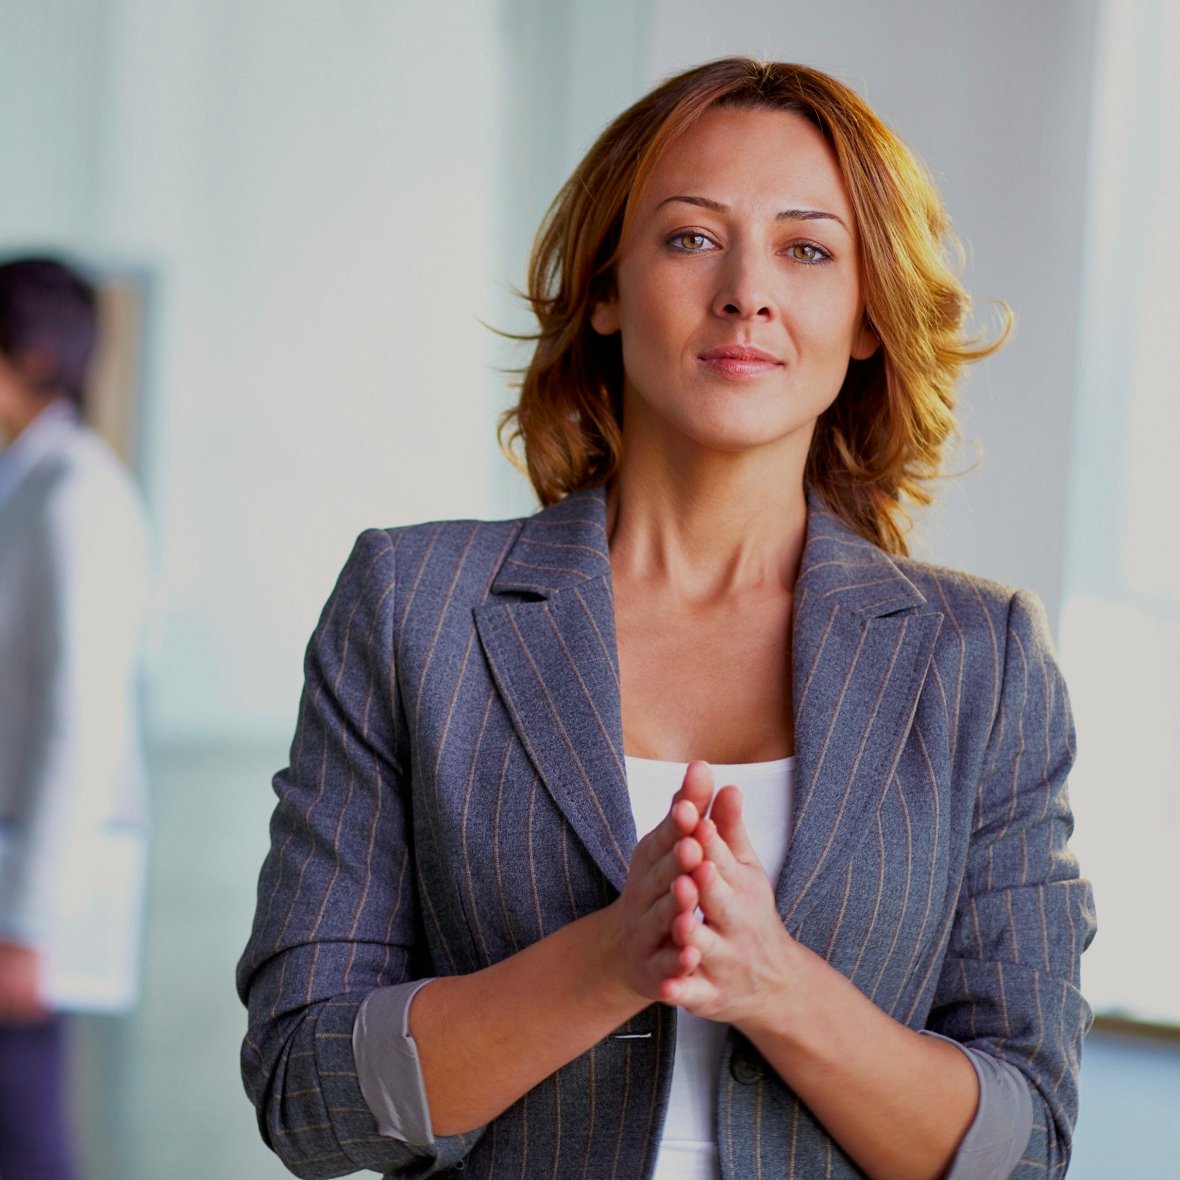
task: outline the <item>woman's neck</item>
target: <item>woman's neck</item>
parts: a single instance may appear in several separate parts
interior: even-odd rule
[[[784,464],[782,455],[758,452],[675,455],[661,449],[650,453],[629,449],[624,443],[624,467],[607,492],[607,522],[614,576],[634,581],[657,581],[690,599],[705,603],[736,592],[792,589],[805,541],[807,513],[801,462]]]

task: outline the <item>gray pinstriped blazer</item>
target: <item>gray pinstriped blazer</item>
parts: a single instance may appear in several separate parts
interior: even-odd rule
[[[669,1082],[675,1027],[671,1011],[656,1004],[533,1090],[481,1132],[441,1139],[424,1151],[379,1136],[359,1088],[350,1039],[357,1007],[371,989],[420,976],[475,971],[611,900],[623,884],[635,836],[624,771],[609,559],[602,492],[585,492],[523,521],[444,523],[365,533],[358,541],[307,651],[305,689],[289,768],[277,775],[271,851],[262,870],[254,930],[239,968],[239,988],[251,1011],[242,1070],[266,1139],[298,1176],[329,1177],[369,1168],[394,1176],[639,1178],[648,1175]],[[796,599],[793,660],[797,782],[795,829],[775,895],[787,929],[850,978],[888,1014],[1013,1062],[1030,1081],[1035,1127],[1015,1177],[1062,1176],[1068,1159],[1081,1043],[1091,1015],[1078,990],[1078,958],[1094,932],[1091,894],[1065,844],[1072,826],[1064,782],[1074,754],[1069,706],[1036,599],[981,580],[881,553],[813,500]],[[726,1179],[861,1175],[746,1039],[731,1033],[717,1087],[721,1168]]]

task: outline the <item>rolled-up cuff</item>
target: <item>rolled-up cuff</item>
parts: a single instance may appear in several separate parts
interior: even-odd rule
[[[409,1010],[412,999],[423,986],[433,980],[428,978],[379,989],[371,993],[359,1007],[352,1031],[353,1049],[361,1092],[376,1121],[379,1133],[416,1147],[433,1144],[434,1138],[416,1044],[409,1031]]]
[[[1019,1162],[1031,1134],[1033,1115],[1032,1099],[1024,1075],[1012,1064],[929,1030],[922,1030],[923,1034],[941,1039],[955,1046],[967,1056],[975,1071],[979,1085],[979,1101],[974,1119],[960,1144],[945,1180],[1007,1180]]]

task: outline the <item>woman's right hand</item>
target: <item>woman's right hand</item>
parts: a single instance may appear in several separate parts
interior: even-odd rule
[[[434,1134],[447,1135],[470,1131],[493,1119],[544,1078],[583,1053],[659,998],[663,982],[695,970],[696,947],[679,948],[672,940],[673,921],[686,905],[696,907],[675,884],[688,882],[702,855],[699,843],[689,837],[709,807],[713,791],[712,772],[704,762],[691,764],[664,820],[638,842],[622,893],[609,905],[569,923],[506,958],[474,973],[434,978],[417,992],[409,1009],[410,1032],[416,1042]]]
[[[711,768],[704,761],[689,764],[684,781],[664,819],[638,842],[633,855],[624,889],[603,916],[609,916],[608,936],[613,945],[608,948],[605,962],[617,964],[624,986],[647,1004],[660,1000],[663,981],[692,974],[700,958],[696,948],[678,946],[671,936],[676,915],[696,905],[695,893],[675,888],[696,870],[702,858],[699,842],[690,838],[709,807],[714,787]]]

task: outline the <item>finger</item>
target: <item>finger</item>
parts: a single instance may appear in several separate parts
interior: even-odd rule
[[[699,891],[691,876],[678,879],[675,892],[676,906],[671,917],[668,928],[672,942],[680,947],[694,944],[695,931],[703,923],[703,914],[699,907]]]
[[[710,817],[716,826],[717,832],[738,860],[745,864],[759,864],[757,855],[749,839],[743,816],[743,799],[740,789],[731,785],[722,788],[714,798]]]
[[[675,846],[672,854],[682,873],[690,873],[706,858],[701,844],[695,837],[687,836],[678,841]]]
[[[699,966],[700,954],[695,948],[682,948],[671,945],[661,949],[653,955],[651,962],[655,976],[665,982],[691,974]]]
[[[701,817],[707,813],[714,791],[714,778],[711,766],[706,762],[698,760],[688,763],[681,786],[674,799],[686,801],[692,803]]]
[[[683,875],[676,878],[674,885],[652,905],[642,919],[645,929],[652,933],[654,941],[662,941],[669,937],[678,916],[685,913],[694,915],[699,903],[699,895],[697,887],[691,876]]]
[[[633,927],[634,933],[639,945],[653,949],[676,941],[672,934],[679,916],[687,913],[693,921],[699,922],[697,887],[691,876],[682,874],[676,877],[672,885],[648,907],[636,916]]]
[[[691,802],[676,799],[667,815],[649,832],[639,840],[633,858],[633,865],[637,862],[642,866],[652,867],[674,846],[677,840],[691,833],[699,822],[701,814]]]
[[[628,879],[626,890],[631,899],[630,908],[636,919],[642,920],[647,914],[661,906],[670,895],[672,884],[682,872],[675,850],[670,850],[654,864],[646,866],[639,864],[634,865]]]
[[[660,1000],[666,1004],[679,1007],[683,993],[682,983],[686,977],[684,973],[678,972],[676,975],[664,978],[659,986],[658,993]]]
[[[665,1003],[702,1015],[715,1005],[718,990],[698,962],[697,967],[690,971],[667,976],[662,981],[658,990],[659,998]]]
[[[687,873],[677,877],[673,883],[671,893],[675,906],[676,915],[683,914],[693,915],[699,904],[699,890],[692,876]]]
[[[728,916],[735,896],[735,892],[716,863],[711,860],[706,860],[694,871],[693,878],[698,890],[699,905],[706,922],[717,929],[724,930],[728,928]]]
[[[740,870],[741,866],[730,846],[722,838],[717,826],[710,817],[700,822],[694,832],[693,838],[698,842],[703,852],[705,861],[711,863],[726,877],[731,877]]]
[[[671,968],[664,972],[657,987],[657,996],[664,1002],[674,1004],[678,1002],[674,997],[679,993],[680,985],[684,980],[692,979],[699,965],[699,953],[693,948],[677,949],[675,960],[671,961]]]
[[[671,925],[671,934],[673,943],[681,947],[696,945],[694,941],[698,928],[703,925],[694,905],[692,910],[681,910],[676,913]]]
[[[689,915],[678,914],[673,923],[673,942],[678,946],[694,948],[698,952],[706,970],[709,966],[724,950],[725,935],[723,931],[700,920],[700,917],[694,913]]]
[[[690,836],[704,813],[698,809],[694,803],[686,800],[675,800],[668,816],[678,837]]]
[[[658,897],[671,887],[677,876],[690,873],[704,860],[704,852],[700,843],[693,837],[684,837],[677,841],[673,846],[650,870],[648,888],[653,897]]]

